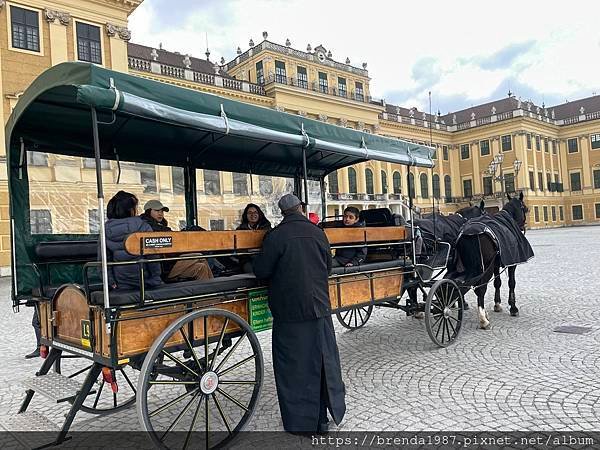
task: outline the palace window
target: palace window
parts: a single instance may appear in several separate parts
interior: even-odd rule
[[[596,149],[600,148],[600,134],[592,134],[591,136],[590,134],[591,147],[592,149]]]
[[[484,195],[488,196],[493,194],[493,188],[492,177],[490,176],[486,176],[484,177],[483,178],[483,190]]]
[[[600,189],[600,169],[597,169],[593,171],[593,177],[594,189]]]
[[[43,152],[27,151],[27,166],[48,166],[48,154]]]
[[[572,220],[583,220],[583,209],[582,205],[573,205],[572,208]]]
[[[556,214],[556,208],[557,207],[553,206],[551,208],[551,213],[552,221],[555,222],[556,222],[557,217]]]
[[[41,209],[39,210],[31,210],[30,215],[31,230],[31,234],[52,234],[52,221],[51,210]]]
[[[243,196],[248,195],[248,185],[247,178],[248,180],[248,175],[244,173],[232,173],[233,185],[233,191],[234,195]]]
[[[12,36],[12,47],[36,52],[40,51],[39,17],[38,12],[13,6],[11,6],[10,9]]]
[[[571,191],[581,191],[581,176],[580,172],[572,172],[574,173],[570,173],[570,177]]]
[[[536,135],[535,137],[536,147],[536,151],[541,151],[541,139],[539,135]]]
[[[78,60],[98,64],[102,64],[101,37],[100,27],[80,22],[76,22],[77,43],[78,53]]]
[[[595,203],[595,217],[596,219],[600,219],[600,203]]]
[[[367,194],[374,194],[374,184],[373,173],[371,169],[367,168],[366,170],[365,168],[365,174],[366,190]]]
[[[361,82],[355,82],[355,99],[359,101],[364,101],[364,96],[363,83]]]
[[[206,195],[217,195],[221,194],[220,175],[219,171],[214,170],[210,170],[204,169],[204,191]]]
[[[337,172],[336,170],[328,175],[328,189],[329,193],[339,193],[339,186]]]
[[[327,93],[329,92],[328,83],[328,78],[326,73],[320,72],[318,73],[319,83],[319,91],[323,93]]]
[[[225,230],[225,226],[224,221],[223,219],[210,219],[209,223],[209,227],[211,231],[223,231]]]
[[[463,180],[463,196],[466,198],[471,198],[473,194],[472,189],[472,180],[470,179],[465,179],[467,180]]]
[[[353,168],[351,166],[348,170],[349,191],[349,193],[357,194],[357,179],[356,170]]]
[[[341,97],[345,97],[347,96],[346,79],[341,77],[338,77],[338,95]]]
[[[88,168],[95,169],[96,165],[95,162],[95,158],[83,158],[83,168]],[[100,166],[102,170],[109,170],[110,168],[110,161],[102,159],[101,162]]]
[[[529,171],[529,187],[531,190],[535,190],[535,176],[533,171]]]
[[[538,172],[538,190],[543,191],[544,191],[543,173],[542,172]]]
[[[425,199],[429,198],[428,185],[428,179],[427,175],[424,173],[420,175],[420,181],[421,197]]]
[[[275,81],[278,83],[283,84],[287,84],[287,76],[286,71],[285,62],[275,60]]]
[[[89,233],[92,234],[98,234],[100,229],[100,226],[98,213],[98,209],[92,209],[88,210],[88,225]]]
[[[530,150],[532,149],[532,141],[531,136],[532,135],[528,134],[526,136],[527,145],[527,149]]]
[[[443,159],[444,161],[448,161],[449,158],[448,153],[448,146],[442,146],[443,155]]]
[[[543,208],[543,216],[544,222],[547,222],[548,220],[548,208],[549,207],[545,206]]]
[[[470,145],[468,144],[461,144],[460,148],[461,154],[461,159],[464,160],[469,159],[470,157]]]
[[[396,171],[393,174],[393,193],[396,194],[400,194],[402,189],[402,181],[400,172]]]
[[[448,174],[444,178],[444,182],[445,188],[444,186],[445,192],[445,196],[446,198],[450,198],[452,197],[451,178]]]
[[[273,194],[274,189],[273,188],[273,182],[271,177],[267,176],[261,176],[263,175],[259,176],[259,191],[260,195],[267,196]]]
[[[578,152],[578,145],[577,138],[571,138],[567,140],[568,144],[568,153],[574,153]]]
[[[536,223],[540,221],[539,213],[539,209],[538,206],[535,206],[534,209],[534,220]]]
[[[544,149],[545,153],[549,153],[548,139],[544,139]]]
[[[388,193],[388,189],[387,174],[384,170],[381,170],[381,176],[382,190],[382,194],[386,194]]]
[[[256,63],[256,82],[261,85],[264,84],[264,72],[263,65],[262,61],[260,61]]]
[[[307,70],[305,67],[299,66],[297,68],[297,82],[299,87],[306,89],[308,89],[308,83]]]
[[[556,155],[557,153],[556,145],[555,145],[554,141],[550,141],[549,145],[550,145],[551,150],[552,154]]]
[[[490,155],[490,144],[489,140],[483,140],[479,142],[480,150],[480,154],[481,156],[485,156]]]
[[[512,149],[512,136],[510,135],[505,135],[501,137],[501,147],[502,151],[511,151]]]
[[[563,206],[559,206],[559,219],[560,221],[564,221],[564,211]]]
[[[144,187],[144,193],[157,193],[156,173],[155,166],[150,164],[138,164],[137,166],[140,172],[140,182]]]
[[[434,198],[439,199],[441,198],[440,178],[438,174],[434,174],[432,178],[432,180],[433,194]]]
[[[185,182],[184,169],[181,167],[171,167],[172,187],[173,194],[179,195],[184,194],[185,190]]]
[[[515,181],[514,174],[512,173],[507,173],[503,176],[505,177],[504,181],[505,187],[505,192],[509,193],[513,193],[516,191],[515,186]]]

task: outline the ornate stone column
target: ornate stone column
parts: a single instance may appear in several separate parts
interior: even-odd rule
[[[68,61],[67,31],[67,27],[71,21],[70,13],[66,12],[49,9],[44,9],[44,18],[49,24],[49,36],[51,62],[52,66]]]
[[[126,27],[117,25],[110,23],[106,23],[105,29],[109,40],[110,52],[111,56],[110,67],[114,70],[124,72],[128,72],[127,42],[131,39],[131,31]],[[109,65],[107,61],[106,63],[107,67]]]

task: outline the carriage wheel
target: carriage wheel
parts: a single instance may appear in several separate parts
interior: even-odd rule
[[[129,366],[122,366],[114,370],[114,379],[118,388],[117,393],[113,392],[111,385],[105,382],[102,373],[100,373],[92,388],[93,393],[87,396],[80,410],[90,414],[103,415],[109,414],[130,407],[135,403],[136,395],[136,388],[134,384],[137,378],[137,374],[135,370]],[[83,382],[93,363],[85,358],[61,355],[55,363],[54,368],[55,372],[61,373],[70,378]]]
[[[452,280],[448,279],[443,279],[437,281],[431,288],[428,293],[425,306],[425,321],[427,332],[434,343],[441,347],[446,347],[453,343],[458,336],[462,326],[464,302],[462,294],[456,283]]]
[[[138,384],[137,412],[141,424],[158,448],[212,448],[224,445],[233,439],[245,426],[253,414],[260,392],[263,376],[263,357],[257,337],[245,320],[234,313],[219,309],[203,309],[187,314],[169,325],[154,342],[144,360]],[[235,333],[233,339],[227,336],[231,331]],[[203,336],[208,328],[207,337]],[[200,335],[199,339],[191,338]]]
[[[373,305],[369,305],[367,306],[363,306],[336,313],[336,316],[339,322],[347,329],[354,330],[362,327],[366,324],[370,317],[372,313],[373,309]]]

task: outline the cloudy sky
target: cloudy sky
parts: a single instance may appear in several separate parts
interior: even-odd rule
[[[268,31],[269,40],[282,44],[289,38],[294,48],[304,50],[309,43],[314,47],[321,44],[333,53],[333,59],[343,62],[348,56],[355,67],[367,61],[373,96],[385,98],[388,103],[428,110],[428,91],[432,92],[433,111],[441,110],[442,114],[505,97],[509,90],[526,100],[549,106],[600,93],[600,1],[510,0],[400,1],[272,0],[145,0],[129,19],[134,42],[155,47],[162,43],[164,49],[204,57],[207,35],[212,61],[218,61],[222,56],[228,61],[234,58],[239,45],[244,52],[251,37],[256,44],[262,40],[262,31]]]

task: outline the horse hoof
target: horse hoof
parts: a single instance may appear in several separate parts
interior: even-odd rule
[[[489,322],[488,324],[485,325],[481,324],[480,325],[479,329],[484,330],[490,330],[491,326]]]
[[[513,317],[517,317],[519,316],[519,312],[518,310],[516,311],[512,311],[511,309],[510,314]]]
[[[413,318],[418,319],[423,319],[424,317],[424,312],[420,311],[419,311],[415,313],[414,312]]]
[[[494,307],[494,311],[497,312],[502,312],[502,310],[503,310],[501,305],[499,304],[501,303],[495,303]]]

